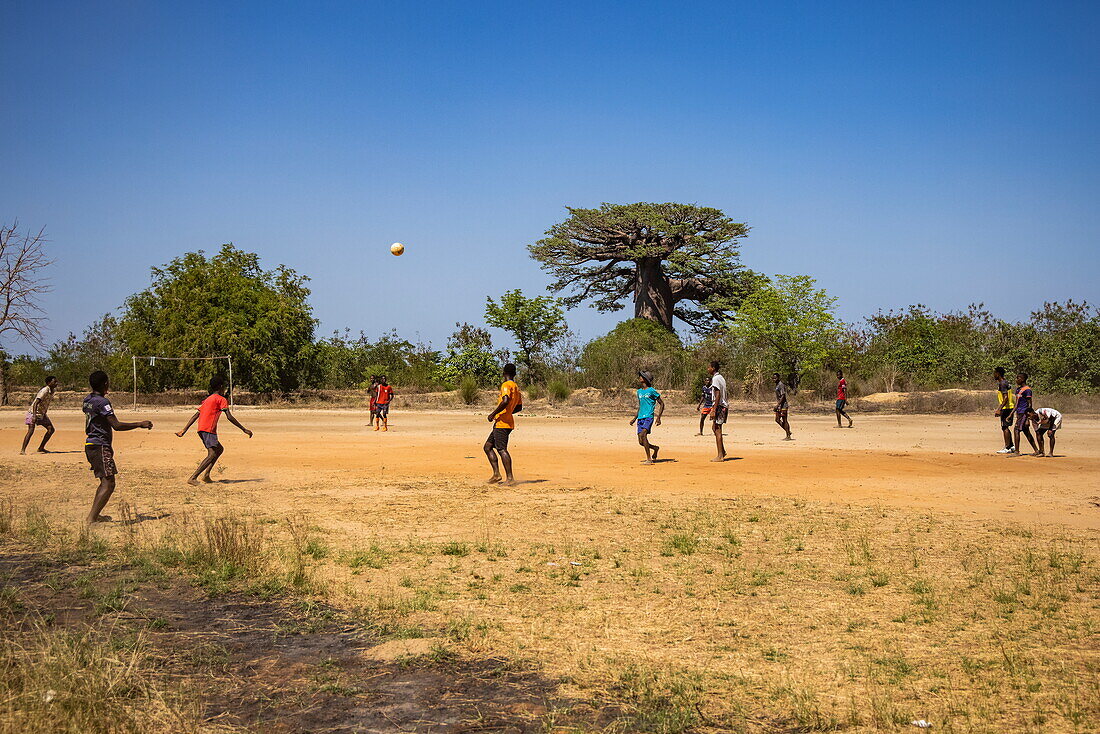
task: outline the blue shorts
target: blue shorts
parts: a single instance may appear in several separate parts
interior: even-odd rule
[[[376,416],[381,417],[387,417],[390,405],[389,403],[377,403],[375,406],[375,410]]]
[[[209,449],[217,448],[221,446],[217,433],[206,432],[204,431],[199,431],[198,434],[204,446]]]
[[[648,417],[646,418],[638,418],[636,422],[637,430],[638,435],[644,432],[651,431],[654,421],[654,417]]]

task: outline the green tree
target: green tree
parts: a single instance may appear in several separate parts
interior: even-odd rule
[[[527,298],[519,288],[502,294],[499,304],[488,296],[486,305],[485,316],[488,325],[505,330],[512,334],[516,342],[516,361],[527,369],[532,380],[539,376],[538,366],[545,357],[547,351],[567,333],[568,329],[560,303],[557,299],[547,296]]]
[[[764,349],[775,370],[786,376],[795,388],[805,372],[821,368],[840,345],[844,327],[835,314],[835,298],[815,286],[816,281],[808,276],[777,275],[773,281],[759,287],[743,301],[728,326],[732,336],[745,347]]]
[[[312,350],[315,321],[307,299],[310,292],[305,285],[308,279],[283,266],[263,271],[258,256],[225,243],[218,253],[208,258],[203,251],[188,253],[152,270],[153,285],[127,299],[119,324],[120,337],[132,354],[200,357],[226,355],[233,357],[235,381],[259,392],[286,391],[298,388]],[[157,388],[200,385],[221,366],[211,363],[169,363],[143,374]]]
[[[736,306],[761,281],[758,275],[740,265],[740,241],[749,231],[747,224],[735,222],[718,209],[671,203],[640,203],[621,205],[603,204],[598,210],[567,207],[570,217],[550,228],[543,239],[527,247],[532,256],[556,279],[551,288],[558,292],[569,289],[573,292],[562,301],[571,308],[591,298],[598,311],[617,312],[627,297],[634,299],[634,317],[652,320],[672,331],[675,316],[702,333],[713,331],[728,310]]]
[[[456,331],[448,338],[446,354],[439,360],[435,370],[436,379],[449,387],[459,386],[464,377],[472,378],[475,384],[481,386],[489,386],[500,373],[502,365],[506,357],[506,352],[494,351],[490,334],[487,330],[464,323],[456,323]]]

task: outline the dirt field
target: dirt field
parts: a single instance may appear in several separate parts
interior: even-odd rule
[[[792,415],[793,442],[765,415],[735,417],[725,433],[729,462],[713,464],[713,437],[694,437],[697,421],[684,416],[669,417],[655,435],[663,462],[647,467],[626,417],[523,416],[511,442],[519,486],[489,489],[481,445],[489,429],[482,412],[394,413],[389,433],[372,432],[362,412],[242,408],[238,417],[257,434],[251,441],[224,421],[220,431],[227,450],[216,485],[195,489],[183,481],[203,453],[196,436],[176,437],[188,411],[120,409],[122,419],[151,418],[157,427],[116,436],[120,489],[107,511],[121,520],[95,530],[108,541],[179,534],[211,517],[247,518],[266,530],[268,540],[297,544],[327,600],[386,626],[392,636],[446,645],[464,660],[523,660],[554,681],[554,698],[612,710],[591,720],[623,731],[889,729],[923,717],[945,731],[1087,731],[1100,713],[1100,420],[1066,418],[1054,459],[998,457],[999,433],[993,416],[857,415],[855,429],[837,429],[832,417]],[[0,486],[19,512],[30,507],[74,528],[86,510],[94,482],[84,463],[80,413],[55,410],[54,455],[15,456],[23,429],[17,425],[0,430],[0,443],[10,448]],[[554,710],[531,708],[532,730],[554,729]]]

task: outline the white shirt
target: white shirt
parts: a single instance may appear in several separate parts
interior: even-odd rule
[[[727,387],[725,379],[721,374],[716,372],[712,377],[711,382],[712,389],[719,390],[721,394],[721,401],[717,404],[728,408],[728,402]]]
[[[1041,408],[1035,411],[1040,417],[1044,423],[1053,418],[1053,430],[1061,429],[1062,423],[1062,414],[1056,410],[1051,408]]]
[[[37,394],[33,403],[34,407],[34,414],[41,417],[46,415],[52,400],[53,394],[49,387],[47,386],[42,388]]]

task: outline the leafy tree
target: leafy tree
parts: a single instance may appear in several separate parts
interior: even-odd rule
[[[726,311],[736,305],[761,281],[758,275],[741,266],[739,241],[749,232],[747,224],[734,222],[719,209],[672,203],[640,203],[621,205],[603,204],[597,209],[567,208],[571,216],[547,230],[546,237],[527,248],[544,269],[556,278],[551,287],[554,291],[573,290],[563,301],[570,308],[590,299],[599,311],[618,312],[627,296],[634,299],[634,317],[652,320],[672,331],[675,316],[701,333],[712,331]]]
[[[86,329],[80,338],[70,332],[67,338],[52,345],[48,350],[46,360],[47,371],[57,377],[61,385],[70,389],[84,390],[88,388],[88,377],[93,371],[103,369],[111,375],[113,384],[116,389],[125,387],[132,388],[131,361],[125,346],[119,338],[119,321],[111,315],[105,315]]]
[[[235,380],[259,392],[297,389],[311,353],[315,322],[307,299],[310,291],[305,285],[308,279],[283,266],[263,271],[258,256],[225,243],[218,253],[208,258],[203,251],[188,253],[162,267],[152,268],[152,286],[128,298],[118,325],[122,340],[133,354],[200,357],[226,355],[233,357]],[[200,385],[221,367],[213,363],[167,363],[143,375],[157,387]]]
[[[568,330],[559,301],[549,296],[527,298],[519,288],[502,294],[499,304],[489,297],[486,304],[485,318],[488,325],[510,332],[517,343],[516,361],[527,369],[533,380],[538,374],[538,363],[545,357],[546,351],[562,338]]]
[[[786,376],[795,389],[803,373],[821,368],[839,345],[843,331],[842,324],[835,315],[835,298],[815,286],[816,281],[808,276],[777,275],[774,281],[759,287],[742,302],[728,327],[732,335],[745,346],[754,346],[765,349],[776,370]]]
[[[506,358],[506,352],[494,351],[490,334],[487,330],[464,323],[456,323],[456,331],[448,338],[446,354],[440,360],[435,370],[436,379],[448,386],[460,386],[465,377],[473,380],[475,386],[488,386],[499,376],[502,364]]]

